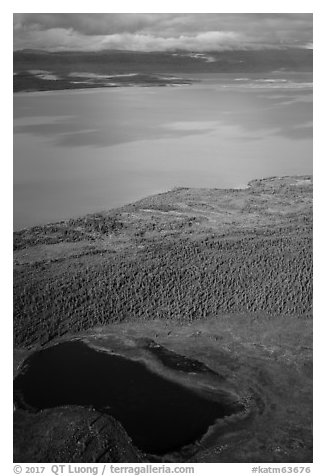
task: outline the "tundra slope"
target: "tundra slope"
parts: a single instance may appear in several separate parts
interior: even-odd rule
[[[14,285],[14,311],[15,343],[20,346],[28,346],[46,342],[69,331],[82,331],[94,326],[124,321],[162,319],[185,323],[211,316],[228,313],[256,312],[272,315],[292,315],[303,316],[311,313],[312,299],[312,221],[311,202],[312,186],[310,177],[256,180],[247,189],[233,190],[179,189],[142,200],[114,211],[20,231],[14,234],[15,252]]]
[[[312,458],[312,351],[311,347],[312,267],[312,180],[310,176],[273,178],[252,181],[246,189],[234,190],[202,189],[178,189],[151,197],[112,211],[19,231],[14,234],[14,311],[16,373],[21,361],[33,350],[77,335],[94,345],[134,358],[144,358],[152,366],[156,355],[144,357],[141,342],[147,337],[172,352],[192,358],[222,376],[227,384],[236,389],[240,399],[248,402],[248,418],[230,429],[226,423],[222,433],[216,432],[203,442],[198,442],[192,455],[167,457],[164,461],[231,462],[310,462]],[[49,410],[47,423],[36,418],[29,430],[35,438],[35,454],[42,443],[40,427],[47,428],[53,410]],[[16,461],[29,460],[23,442],[16,437]],[[168,372],[162,364],[156,370],[163,375]],[[58,433],[64,440],[66,431],[63,424]],[[184,372],[181,368],[174,378],[182,380]]]

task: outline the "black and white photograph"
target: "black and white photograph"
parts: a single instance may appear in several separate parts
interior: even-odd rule
[[[305,474],[311,471],[313,460],[313,327],[312,323],[313,229],[313,12],[232,13],[150,13],[146,13],[82,13],[13,13],[13,452],[14,472],[25,474],[27,465],[41,469],[43,463],[52,463],[52,474],[60,474],[60,463],[79,473],[111,474],[105,463],[139,464],[139,468],[175,468],[174,472],[195,473],[196,463],[251,463],[243,476],[274,466]]]

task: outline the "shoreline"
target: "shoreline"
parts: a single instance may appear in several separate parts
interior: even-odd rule
[[[186,190],[195,192],[204,191],[208,192],[212,191],[233,192],[248,190],[256,182],[270,182],[276,179],[276,180],[292,178],[297,180],[308,179],[313,183],[313,174],[307,174],[303,175],[270,176],[266,177],[263,177],[250,180],[247,184],[233,188],[197,187],[182,187],[177,186],[170,189],[171,190],[164,191],[141,197],[131,202],[125,203],[119,206],[106,209],[103,209],[92,212],[74,216],[60,220],[41,223],[17,229],[13,229],[13,234],[24,232],[36,228],[46,227],[52,225],[67,224],[69,221],[81,219],[85,217],[112,213],[116,212],[117,214],[123,208],[132,206],[141,201],[153,199],[163,195],[169,195],[180,190]]]
[[[172,84],[166,83],[168,84],[156,85],[152,84],[144,85],[137,84],[133,85],[129,85],[105,86],[82,88],[70,88],[56,89],[40,90],[36,90],[28,91],[30,90],[14,91],[13,94],[16,95],[22,95],[29,94],[27,95],[36,94],[51,93],[74,92],[87,92],[97,90],[103,91],[106,90],[115,90],[123,88],[126,89],[137,88],[156,88],[171,87],[192,86],[194,83],[183,83],[177,84],[179,83]]]
[[[231,85],[227,89],[239,89],[239,88],[251,90],[270,89],[294,90],[299,89],[307,89],[309,90],[313,88],[313,80],[309,81],[302,81],[296,82],[290,81],[278,82],[271,84],[266,80],[265,84],[260,83],[255,85],[251,84],[252,77],[261,77],[261,80],[266,79],[266,76],[290,75],[296,75],[300,74],[312,76],[312,71],[299,72],[291,71],[270,71],[272,72],[251,73],[253,72],[243,73],[215,73],[185,73],[183,78],[177,78],[181,80],[183,79],[187,82],[182,82],[178,83],[168,82],[160,84],[151,83],[145,84],[137,83],[125,85],[124,83],[107,86],[98,86],[94,85],[89,87],[71,88],[70,87],[55,89],[42,89],[13,91],[14,96],[18,95],[29,94],[58,93],[62,92],[73,91],[77,92],[95,90],[108,90],[136,88],[155,88],[194,86],[198,85],[219,86],[225,86],[222,84],[211,84],[208,80],[214,77],[217,79],[231,78],[235,77],[233,81],[237,80],[237,84]],[[241,76],[238,78],[235,76]]]

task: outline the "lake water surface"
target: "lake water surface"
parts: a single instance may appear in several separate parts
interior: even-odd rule
[[[71,91],[14,94],[14,229],[56,221],[116,207],[155,193],[166,191],[176,186],[229,188],[245,186],[250,179],[278,175],[312,174],[312,75],[308,73],[279,73],[260,75],[237,74],[227,75],[195,75],[201,81],[189,86],[161,87],[126,87]]]
[[[154,454],[162,454],[177,450],[201,438],[216,420],[243,410],[240,404],[207,399],[200,394],[150,371],[142,362],[129,360],[123,357],[95,350],[78,340],[59,344],[32,354],[25,363],[23,370],[14,380],[14,399],[17,406],[29,409],[39,410],[68,405],[78,405],[91,407],[114,416],[121,422],[136,446],[146,452]]]

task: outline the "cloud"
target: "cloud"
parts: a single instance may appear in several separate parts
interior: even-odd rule
[[[304,48],[312,46],[312,14],[208,14],[204,13],[192,14],[112,14],[76,14],[72,13],[50,14],[14,13],[14,49],[39,48],[53,50],[96,50],[108,48],[149,51],[154,50],[161,51],[177,49],[192,51],[249,48],[266,48],[295,46]]]

